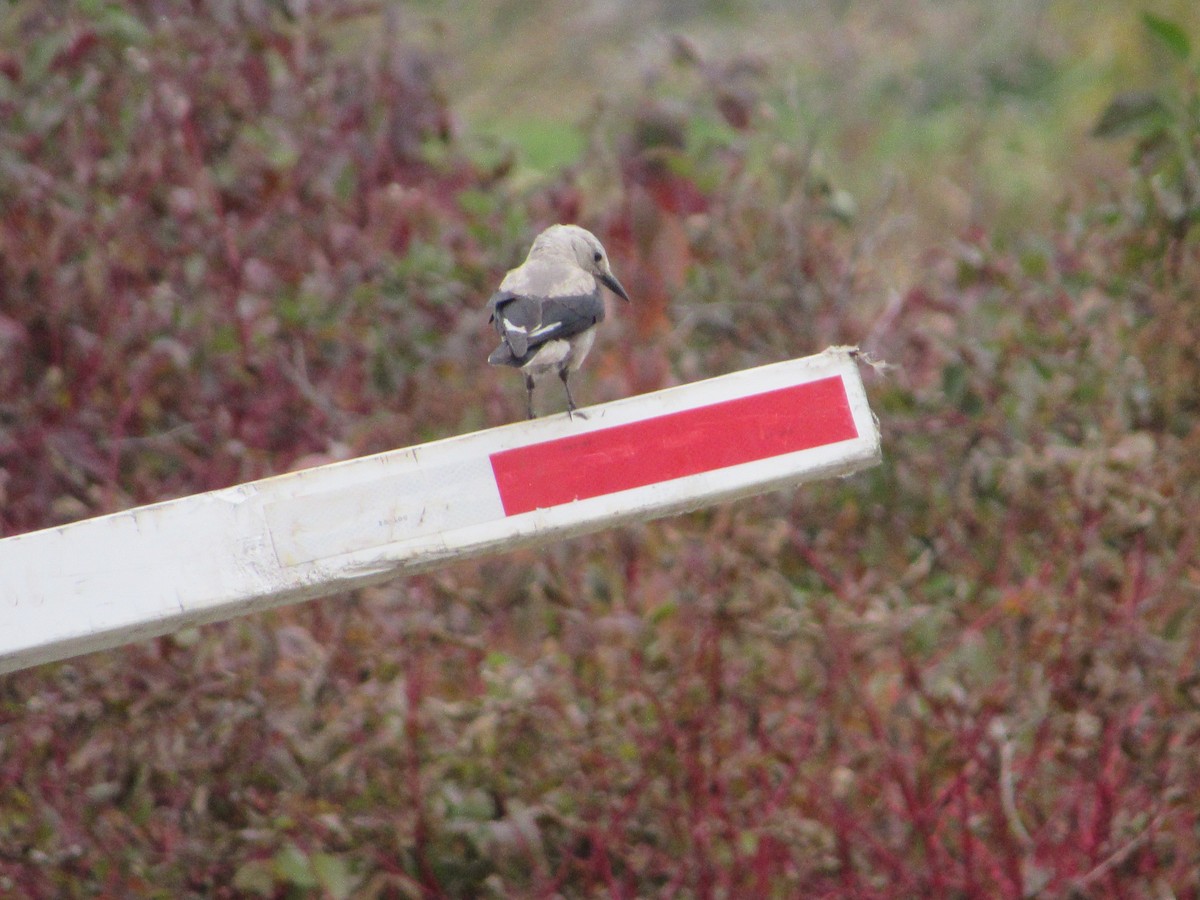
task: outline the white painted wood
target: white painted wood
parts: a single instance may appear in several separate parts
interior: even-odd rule
[[[636,520],[644,520],[818,478],[847,474],[880,462],[879,434],[862,386],[853,348],[833,348],[819,355],[761,367],[590,408],[573,420],[561,414],[280,476],[0,540],[0,673],[319,596],[475,555],[552,541]],[[489,459],[491,454],[830,377],[842,378],[858,436],[849,440],[506,517]]]

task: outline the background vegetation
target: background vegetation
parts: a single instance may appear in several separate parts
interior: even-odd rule
[[[950,3],[761,5],[591,4],[569,15],[504,0],[460,9],[326,0],[306,4],[83,0],[8,4],[0,26],[0,524],[4,535],[512,420],[521,414],[521,384],[487,370],[483,300],[544,224],[579,220],[600,234],[636,303],[611,317],[579,388],[584,398],[607,399],[857,341],[892,367],[867,379],[885,437],[885,465],[850,478],[490,560],[0,678],[0,890],[16,896],[664,896],[1191,896],[1200,891],[1200,316],[1195,224],[1200,187],[1196,14],[1190,4]]]

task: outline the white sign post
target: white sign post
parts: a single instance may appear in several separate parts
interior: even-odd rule
[[[0,540],[0,673],[168,633],[186,626],[222,620],[482,554],[546,542],[865,468],[880,462],[879,432],[865,397],[853,348],[833,348],[819,355],[757,368],[585,409],[582,416],[555,415],[275,477]]]

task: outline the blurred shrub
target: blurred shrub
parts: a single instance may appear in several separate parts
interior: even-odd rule
[[[596,221],[636,304],[613,322],[588,373],[601,396],[801,354],[838,340],[861,340],[896,368],[867,382],[885,434],[885,464],[859,476],[432,573],[391,585],[5,677],[0,688],[0,887],[21,895],[330,896],[1190,896],[1199,890],[1200,727],[1200,436],[1194,405],[1193,253],[1136,253],[1160,237],[1156,219],[1087,207],[1057,231],[999,247],[983,226],[924,254],[916,280],[877,303],[870,221],[822,177],[818,149],[790,139],[774,114],[769,82],[751,60],[714,64],[685,44],[644,95],[598,110],[583,160],[557,180],[521,188],[462,160],[434,89],[402,44],[349,57],[332,50],[370,34],[347,5],[319,6],[295,21],[273,6],[212,4],[209,19],[151,16],[158,6],[21,9],[22,51],[3,58],[4,102],[20,126],[3,137],[4,199],[24,228],[3,228],[3,464],[9,475],[5,526],[40,523],[62,492],[89,507],[237,480],[346,441],[350,450],[512,416],[520,386],[479,389],[481,299],[539,225],[567,217]],[[30,84],[33,49],[91,29],[92,46]],[[123,88],[101,120],[77,94],[92,82]],[[49,131],[35,113],[57,96],[67,111]],[[125,60],[149,60],[149,80]]]
[[[623,357],[630,380],[624,391],[652,390],[679,378],[689,380],[751,366],[764,359],[788,359],[861,337],[875,306],[852,302],[860,273],[855,253],[845,248],[854,216],[853,199],[830,184],[815,146],[795,138],[795,110],[786,109],[762,62],[750,55],[724,60],[707,59],[691,42],[677,38],[670,59],[653,71],[642,93],[603,105],[589,123],[590,149],[572,179],[584,196],[602,198],[604,229],[622,252],[622,275],[638,301],[627,315],[634,317],[637,339]]]
[[[1117,95],[1103,111],[1094,129],[1096,135],[1108,139],[1133,137],[1133,186],[1111,221],[1123,235],[1119,245],[1125,265],[1114,274],[1114,289],[1126,297],[1139,324],[1137,342],[1141,357],[1151,362],[1156,375],[1151,414],[1159,425],[1183,433],[1193,427],[1200,405],[1200,309],[1195,298],[1195,283],[1200,271],[1193,228],[1200,219],[1200,62],[1182,25],[1146,12],[1142,17],[1143,27],[1165,61],[1161,82],[1155,89],[1127,91]]]
[[[1200,94],[1196,80],[1200,77],[1186,31],[1177,23],[1145,12],[1141,20],[1148,35],[1155,40],[1179,76],[1170,78],[1160,89],[1127,91],[1116,95],[1103,111],[1094,128],[1094,135],[1108,139],[1131,136],[1136,138],[1132,161],[1138,177],[1137,206],[1131,210],[1149,231],[1158,231],[1161,237],[1151,251],[1161,256],[1169,255],[1171,272],[1178,274],[1182,249],[1191,229],[1200,218]]]
[[[260,476],[309,454],[337,454],[343,442],[361,450],[380,441],[353,428],[368,411],[418,409],[423,403],[396,357],[434,364],[448,352],[446,328],[463,304],[476,304],[483,263],[459,194],[484,176],[446,147],[450,120],[425,57],[399,40],[395,18],[361,2],[315,2],[297,19],[273,3],[23,3],[5,15],[0,77],[0,361],[0,490],[5,498],[0,525],[7,532]],[[414,264],[433,278],[423,246],[455,248],[430,291],[409,277]],[[412,427],[398,421],[383,441],[403,437]]]

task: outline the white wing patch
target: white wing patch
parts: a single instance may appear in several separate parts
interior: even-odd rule
[[[539,338],[559,330],[562,326],[562,322],[552,322],[537,328],[528,335],[532,339]]]

